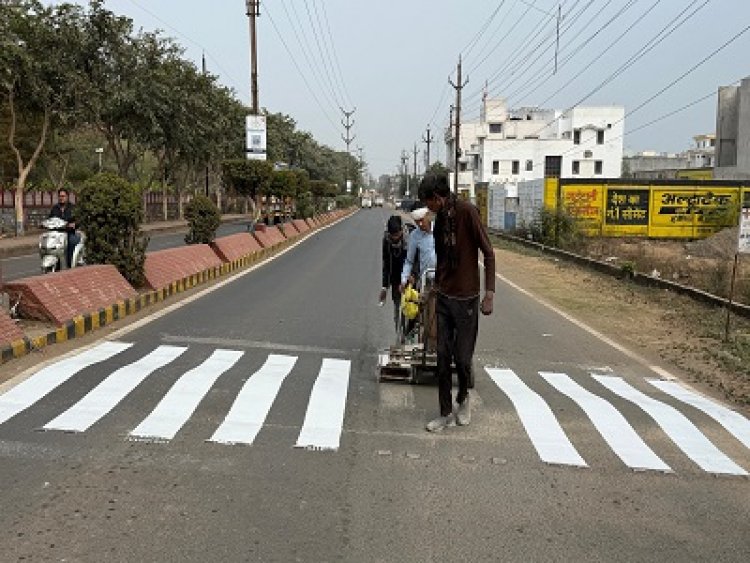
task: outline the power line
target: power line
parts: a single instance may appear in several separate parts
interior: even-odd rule
[[[336,125],[328,114],[318,98],[314,90],[310,85],[306,77],[300,68],[298,63],[288,46],[283,36],[280,32],[269,10],[267,5],[265,5],[266,12],[272,25],[283,45],[290,57],[295,67],[302,78],[308,90],[325,117],[338,133],[338,126]]]
[[[295,12],[296,20],[291,15],[287,7],[285,0],[280,0],[282,6],[290,23],[298,44],[308,66],[323,93],[331,105],[335,108],[338,104],[327,89],[324,81],[320,73],[320,69],[316,58],[310,55],[311,50],[308,42],[301,25],[300,28],[302,39],[300,39],[300,34],[297,30],[297,26],[294,22],[299,19],[294,6],[294,2],[292,2],[292,8]]]
[[[463,55],[467,57],[473,48],[477,43],[486,30],[491,24],[494,19],[504,4],[506,0],[501,0],[500,4],[497,6],[491,15],[475,36],[465,48],[461,51]]]
[[[330,23],[327,15],[327,11],[325,6],[325,2],[321,2],[321,7],[328,34],[329,40],[333,54],[333,58],[338,74],[341,85],[342,86],[344,95],[351,105],[352,99],[346,86],[337,53],[333,40],[333,36],[331,32]]]
[[[321,46],[317,28],[316,28],[310,8],[310,2],[304,2],[304,4],[313,34],[313,36],[321,58],[323,68],[334,98],[339,106],[345,103],[339,97],[329,71],[328,58]],[[315,4],[313,1],[313,7],[315,10]]]
[[[556,61],[555,73],[568,62],[596,37],[639,0],[629,0],[620,10],[605,23],[598,28],[595,32],[582,41],[576,50],[562,59],[559,63]],[[537,73],[528,79],[514,90],[507,94],[508,104],[512,105],[510,101],[531,84],[536,82],[531,90],[535,89],[541,84],[549,80],[553,75],[545,68],[540,68]],[[568,40],[556,54],[556,58],[560,54],[565,52],[567,47],[571,45],[575,40],[583,34],[584,30],[589,29],[593,23],[614,0],[608,0],[592,17],[589,21],[582,25],[582,29],[574,36]]]
[[[242,91],[245,87],[239,85],[243,83],[238,80],[225,70],[221,66],[218,59],[211,54],[205,47],[187,35],[174,27],[154,13],[143,6],[135,0],[130,0],[133,5],[163,24],[174,32],[202,50],[213,61],[215,65],[221,72],[237,89],[237,91]]]

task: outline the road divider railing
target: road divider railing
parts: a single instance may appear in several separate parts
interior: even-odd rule
[[[318,229],[329,225],[355,212],[356,208],[327,212],[309,220],[295,220],[276,226],[256,225],[251,233],[240,233],[218,238],[209,244],[199,244],[148,252],[144,266],[145,286],[139,290],[132,287],[113,265],[93,265],[15,280],[4,285],[2,292],[8,294],[11,305],[16,305],[21,318],[46,322],[56,328],[38,336],[27,336],[6,311],[0,311],[0,364],[53,344],[76,338],[194,287],[262,262]]]

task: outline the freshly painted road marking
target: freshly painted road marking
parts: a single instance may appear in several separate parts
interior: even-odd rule
[[[675,408],[650,397],[633,387],[619,377],[590,374],[598,381],[608,389],[623,398],[635,404],[655,420],[669,437],[685,454],[705,471],[718,474],[741,475],[747,475],[746,471],[735,463],[716,447],[682,414]]]
[[[318,450],[338,450],[340,443],[340,438],[343,427],[351,362],[347,360],[325,358],[313,388],[308,405],[303,425],[297,440],[296,447]]]
[[[635,431],[622,414],[613,407],[610,403],[582,387],[571,379],[566,373],[539,372],[541,376],[551,385],[561,393],[573,400],[585,413],[617,456],[629,467],[635,469],[654,470],[664,472],[672,472],[671,468],[656,455]]]
[[[200,365],[182,375],[163,398],[149,416],[142,421],[128,436],[140,440],[166,441],[171,440],[194,412],[203,398],[222,374],[234,366],[245,353],[237,351],[219,349],[214,351],[211,356]]]
[[[108,359],[132,346],[132,343],[112,342],[105,341],[95,347],[45,367],[30,377],[0,396],[0,425],[4,422],[32,405],[77,373],[85,368]]]
[[[658,380],[648,380],[651,385],[679,400],[700,410],[715,420],[746,447],[750,449],[750,421],[740,414],[687,389],[675,382]]]
[[[298,357],[270,354],[261,368],[247,380],[236,398],[225,419],[208,441],[228,444],[252,444],[263,425],[283,381],[292,370]]]
[[[542,461],[547,463],[587,467],[586,463],[574,447],[564,432],[547,403],[536,393],[524,384],[518,376],[510,369],[484,368],[493,381],[509,398],[517,411],[523,425]]]
[[[113,373],[92,390],[82,399],[56,418],[45,425],[42,429],[49,430],[59,430],[75,432],[82,432],[86,430],[110,411],[149,375],[156,370],[168,364],[188,349],[184,347],[166,346],[159,346],[155,350],[134,363],[124,366]]]

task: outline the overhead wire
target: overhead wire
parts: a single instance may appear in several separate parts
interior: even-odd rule
[[[143,6],[136,0],[129,0],[133,5],[170,29],[178,35],[201,49],[212,61],[226,79],[236,87],[242,83],[224,69],[221,66],[218,59],[209,52],[204,46],[170,24],[150,10]],[[244,87],[239,87],[236,91],[240,91],[244,89]]]
[[[556,117],[538,129],[534,134],[537,135],[558,121],[569,112],[592,96],[614,80],[654,48],[675,31],[686,23],[701,9],[711,0],[705,0],[704,3],[676,24],[675,24],[686,11],[696,4],[698,0],[693,0],[688,7],[683,10],[676,16],[632,56],[608,77],[583,97],[563,111]],[[508,148],[515,146],[522,141],[517,141]],[[672,29],[668,29],[673,25]]]
[[[313,76],[320,87],[319,89],[326,97],[331,104],[333,108],[337,108],[337,103],[328,90],[320,73],[320,68],[317,59],[311,56],[310,51],[309,44],[303,30],[300,25],[301,36],[297,29],[296,20],[291,15],[287,7],[285,0],[280,0],[280,3],[285,12],[286,16],[290,23],[291,27],[304,58]],[[294,7],[293,1],[292,6]]]
[[[692,66],[648,98],[632,109],[624,113],[623,117],[613,122],[612,125],[619,124],[629,117],[636,113],[662,95],[706,63],[744,35],[750,30],[750,25],[748,25]],[[563,152],[564,155],[580,149],[580,145]]]
[[[352,99],[346,85],[336,49],[334,43],[330,23],[325,5],[325,2],[321,2],[321,6],[324,20],[325,22],[330,44],[333,54],[333,58],[338,74],[342,89],[346,99],[349,103],[349,107],[353,106]]]
[[[271,13],[266,4],[265,9],[271,23],[281,42],[291,59],[293,64],[297,70],[310,93],[326,119],[338,133],[339,131],[338,125],[333,121],[320,101],[317,96],[314,89],[310,85],[305,75],[302,71],[297,61],[275,22]]]
[[[587,45],[635,4],[639,0],[630,0],[592,34],[583,39],[575,50],[569,54],[567,52],[568,47],[579,37],[583,34],[584,30],[589,29],[612,2],[614,0],[608,0],[582,27],[577,34],[566,41],[559,49],[556,70],[558,72],[577,54],[581,52],[583,47]],[[513,105],[511,101],[517,98],[522,98],[521,93],[528,94],[530,90],[535,90],[542,84],[551,79],[555,74],[551,73],[546,66],[538,70],[536,74],[528,79],[524,83],[508,93],[506,98],[509,105]]]
[[[551,38],[549,45],[543,50],[530,62],[526,59],[519,61],[519,66],[522,66],[522,72],[515,77],[509,77],[509,82],[503,83],[503,91],[508,88],[515,82],[520,79],[533,69],[535,64],[550,50],[556,47],[558,33],[553,32],[549,38],[549,36],[542,39],[539,44],[529,55],[529,56]],[[589,0],[589,2],[580,9],[580,11],[570,17],[565,19],[565,24],[560,27],[559,34],[561,37],[574,26],[578,20],[593,4],[594,0]],[[521,87],[511,91],[512,93],[507,96],[510,97],[521,88],[526,86],[534,77],[526,80]]]
[[[343,101],[331,77],[331,73],[329,69],[329,57],[327,53],[327,47],[325,50],[321,45],[319,34],[312,14],[310,10],[310,5],[312,3],[316,18],[319,21],[317,10],[315,2],[306,1],[304,4],[313,34],[314,39],[320,55],[327,80],[334,98],[339,106],[343,106]]]

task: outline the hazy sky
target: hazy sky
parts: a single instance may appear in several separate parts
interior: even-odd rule
[[[689,147],[695,134],[715,132],[716,89],[750,75],[750,0],[277,0],[262,0],[258,29],[260,106],[293,116],[300,129],[310,131],[319,142],[343,150],[340,106],[350,110],[356,106],[353,149],[361,147],[372,174],[395,173],[402,149],[425,148],[421,140],[429,123],[434,136],[440,140],[455,94],[447,79],[453,77],[460,52],[470,81],[464,89],[463,120],[477,119],[482,89],[487,81],[490,97],[506,97],[511,107],[534,106],[562,109],[575,105],[623,105],[626,112],[625,131],[633,130],[709,95],[704,101],[625,136],[625,151],[654,150],[676,152]],[[219,76],[222,83],[234,89],[241,100],[249,104],[249,32],[244,0],[111,0],[106,3],[112,11],[133,18],[136,28],[159,29],[185,47],[185,55],[200,67],[201,53],[205,52],[209,71]],[[561,16],[557,74],[554,67],[558,5]],[[446,160],[443,143],[432,144],[431,159]],[[735,40],[701,65],[701,61],[742,32]]]

